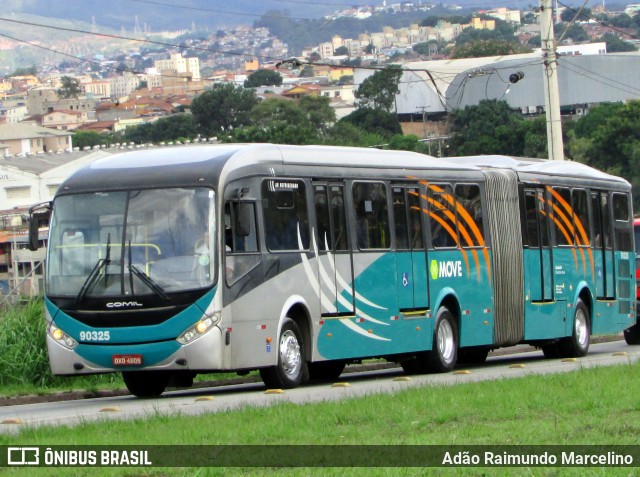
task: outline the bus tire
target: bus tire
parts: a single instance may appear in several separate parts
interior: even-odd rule
[[[441,307],[438,311],[435,326],[432,349],[417,357],[419,362],[424,361],[423,365],[427,371],[440,373],[451,371],[455,366],[457,361],[458,339],[458,334],[455,320],[451,312],[445,307]]]
[[[135,371],[133,372],[122,372],[123,380],[128,390],[136,397],[144,398],[159,397],[165,390],[169,381],[169,374],[161,371]]]
[[[583,357],[587,355],[590,343],[590,321],[589,310],[582,300],[578,299],[575,310],[574,317],[574,324],[571,336],[561,339],[558,344],[561,357],[565,358],[570,357]]]
[[[276,365],[266,368],[260,368],[260,374],[262,379],[267,388],[274,389],[289,389],[294,388],[301,384],[305,375],[308,375],[307,364],[304,358],[305,357],[303,336],[298,326],[292,319],[287,317],[284,322],[279,336],[277,352],[278,352],[278,361]]]
[[[624,331],[624,339],[628,345],[636,345],[640,344],[640,325],[636,324],[625,330]]]
[[[339,361],[326,361],[309,363],[308,367],[309,369],[309,376],[310,380],[321,381],[332,381],[337,380],[344,370],[346,362],[337,360]]]

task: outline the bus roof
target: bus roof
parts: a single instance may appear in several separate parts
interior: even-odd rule
[[[556,176],[566,178],[597,180],[609,181],[629,185],[627,181],[623,178],[611,175],[581,163],[567,160],[562,161],[534,158],[525,158],[496,155],[483,155],[479,156],[473,156],[453,157],[448,159],[456,162],[485,169],[496,168],[511,169],[517,172],[523,180],[528,174],[537,175]]]
[[[430,170],[464,172],[474,172],[480,176],[482,169],[494,168],[515,170],[524,181],[542,175],[613,182],[629,185],[626,181],[581,164],[568,161],[553,161],[493,155],[444,158],[438,158],[413,152],[351,147],[278,145],[272,144],[220,144],[157,148],[124,152],[108,156],[94,161],[77,171],[61,185],[58,194],[90,191],[161,187],[170,184],[179,185],[216,185],[219,179],[233,171],[247,167],[255,169],[254,173],[269,174],[270,168],[277,166],[309,166],[351,168],[403,169],[409,171]]]

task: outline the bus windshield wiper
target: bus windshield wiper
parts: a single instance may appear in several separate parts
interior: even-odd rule
[[[169,300],[169,297],[162,287],[156,283],[153,279],[148,276],[133,264],[128,265],[129,270],[154,292],[158,296],[165,300]]]
[[[84,298],[89,291],[93,288],[101,271],[111,262],[110,257],[111,246],[110,237],[110,232],[107,238],[105,258],[100,258],[96,263],[90,273],[87,277],[80,290],[78,294],[76,299],[76,303],[80,303]],[[106,273],[105,275],[105,281],[106,279]]]

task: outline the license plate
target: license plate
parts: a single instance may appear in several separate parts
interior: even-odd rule
[[[142,355],[140,354],[123,354],[119,355],[112,355],[112,361],[114,366],[139,366],[143,364]]]

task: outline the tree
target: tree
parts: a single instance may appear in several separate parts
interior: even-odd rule
[[[73,139],[73,145],[81,149],[81,150],[86,147],[92,147],[98,145],[107,144],[107,138],[101,134],[95,131],[84,131],[80,130],[74,132]]]
[[[381,109],[359,108],[353,112],[338,121],[337,127],[345,123],[350,123],[366,131],[383,137],[388,138],[396,134],[401,134],[402,132],[399,122],[396,115],[387,111]]]
[[[299,76],[303,78],[310,78],[314,76],[314,69],[312,65],[304,65],[300,72]]]
[[[184,139],[192,139],[198,136],[198,127],[196,119],[191,113],[181,113],[158,119],[153,124],[152,135],[151,142],[172,141]]]
[[[463,58],[473,58],[508,55],[523,53],[528,53],[532,51],[530,47],[522,45],[515,41],[491,40],[480,40],[466,43],[459,47],[456,47],[452,58],[458,59]]]
[[[352,123],[345,121],[339,121],[329,130],[324,144],[343,146],[370,147],[379,146],[383,144],[387,141],[386,135],[384,135],[364,129]]]
[[[486,41],[496,40],[508,42],[512,42],[515,30],[514,26],[504,21],[499,20],[495,20],[495,30],[468,28],[464,29],[456,38],[455,44],[457,48],[469,42]]]
[[[520,114],[513,112],[505,101],[483,100],[474,106],[468,106],[461,110],[453,111],[449,118],[450,124],[451,138],[449,142],[450,155],[499,154],[523,155],[525,139],[527,128]]]
[[[259,69],[248,76],[244,83],[244,88],[253,88],[263,86],[280,86],[283,81],[282,77],[279,72],[263,69]]]
[[[417,53],[421,55],[429,55],[430,51],[429,44],[428,42],[421,42],[423,43],[418,43],[414,45],[413,45],[412,49]]]
[[[619,15],[612,17],[605,22],[616,28],[633,28],[637,26],[632,17],[624,13]]]
[[[205,92],[194,98],[191,107],[191,111],[199,125],[199,131],[205,135],[218,134],[250,123],[250,111],[257,104],[258,100],[253,90],[243,88],[229,83],[214,85],[213,89]]]
[[[360,108],[381,110],[388,113],[392,108],[395,102],[395,97],[399,92],[399,85],[402,72],[400,68],[392,66],[376,72],[365,79],[354,93],[356,99],[358,100],[357,105]]]
[[[35,76],[37,75],[37,69],[35,65],[32,66],[28,68],[19,68],[9,75],[9,77],[22,76],[26,76],[30,75]]]
[[[62,76],[61,79],[61,88],[57,90],[58,96],[62,98],[76,98],[80,95],[82,91],[80,87],[79,81],[75,78],[68,76]]]
[[[634,191],[640,191],[640,101],[633,100],[623,104],[605,104],[595,107],[584,117],[578,120],[573,131],[575,135],[570,143],[571,152],[576,160],[616,175],[624,177],[633,184]],[[638,194],[634,196],[635,205],[639,207]]]
[[[305,115],[306,119],[312,126],[322,133],[326,132],[329,127],[335,123],[336,119],[335,109],[331,107],[329,97],[323,96],[310,96],[303,96],[299,102],[299,107]]]
[[[230,140],[236,142],[267,142],[283,144],[311,144],[318,141],[318,132],[306,117],[305,113],[295,101],[277,98],[270,98],[256,104],[251,112],[252,121],[250,125],[233,130]]]
[[[590,40],[588,35],[582,26],[574,23],[570,25],[561,23],[554,26],[554,30],[556,31],[556,35],[559,37],[563,36],[564,38],[573,40],[575,42],[586,42]]]
[[[587,8],[583,8],[578,15],[578,10],[571,8],[566,8],[560,13],[560,18],[562,22],[570,22],[576,18],[576,21],[588,21],[592,18],[592,14],[591,9]]]
[[[339,46],[341,47],[336,48],[334,52],[334,55],[337,56],[347,56],[349,55],[349,51],[347,47],[343,46]]]
[[[598,40],[607,44],[607,53],[630,51],[635,51],[636,47],[632,44],[628,42],[623,40],[617,36],[610,33],[606,33]]]

